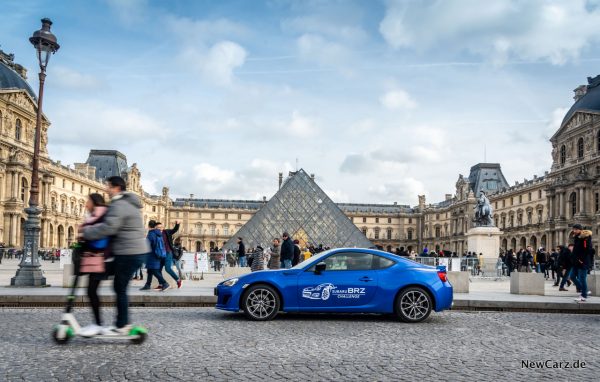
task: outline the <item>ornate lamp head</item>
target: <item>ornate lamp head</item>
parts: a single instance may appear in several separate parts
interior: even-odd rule
[[[55,35],[51,33],[50,28],[53,22],[49,19],[45,18],[41,20],[42,24],[42,28],[39,30],[34,32],[32,37],[29,40],[32,44],[36,48],[40,67],[42,71],[45,71],[51,54],[53,54],[60,48]]]

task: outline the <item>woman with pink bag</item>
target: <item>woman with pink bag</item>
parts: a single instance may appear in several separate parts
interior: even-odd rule
[[[98,240],[81,242],[84,249],[81,257],[80,270],[80,274],[89,274],[89,279],[87,293],[92,309],[94,315],[95,323],[82,328],[80,335],[88,337],[99,334],[103,328],[100,312],[100,300],[97,292],[101,281],[107,279],[106,264],[106,253],[108,245],[108,238]],[[90,226],[100,223],[107,209],[104,199],[99,193],[92,193],[89,196],[85,206],[87,213],[83,223],[79,228],[81,233],[83,227]]]

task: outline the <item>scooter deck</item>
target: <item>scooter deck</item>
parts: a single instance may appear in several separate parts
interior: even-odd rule
[[[75,335],[77,336],[86,339],[92,339],[113,340],[127,340],[138,339],[142,336],[138,335],[100,335],[88,336],[84,336],[77,334]]]

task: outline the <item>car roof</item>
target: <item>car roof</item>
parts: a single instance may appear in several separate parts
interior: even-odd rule
[[[328,253],[331,254],[343,252],[350,253],[368,253],[384,257],[397,262],[401,261],[405,259],[391,253],[375,249],[365,248],[356,248],[337,248],[333,249]]]

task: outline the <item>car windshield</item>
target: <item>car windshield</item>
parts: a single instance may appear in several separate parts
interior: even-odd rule
[[[315,261],[317,262],[324,257],[331,253],[332,249],[325,251],[315,255],[307,259],[291,268],[292,269],[302,269],[311,263]]]

